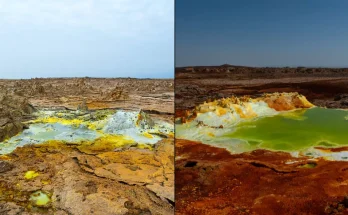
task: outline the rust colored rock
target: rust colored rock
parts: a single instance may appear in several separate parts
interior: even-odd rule
[[[288,153],[259,150],[247,153],[233,155],[223,149],[216,148],[195,142],[181,140],[177,140],[176,160],[176,214],[314,214],[325,214],[328,204],[340,204],[344,201],[348,187],[347,183],[348,173],[348,162],[319,160],[314,168],[298,168],[308,161],[302,158],[292,158]],[[348,208],[340,206],[338,211],[342,214],[348,213]],[[284,164],[289,160],[297,162],[290,164]],[[187,165],[194,160],[196,165]]]

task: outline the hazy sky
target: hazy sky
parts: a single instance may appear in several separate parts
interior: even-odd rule
[[[174,0],[29,0],[0,0],[0,78],[64,77],[80,76],[101,77],[109,77],[172,78],[174,63]]]
[[[227,63],[238,65],[263,66],[315,66],[348,67],[348,1],[342,0],[293,0],[289,1],[269,0],[247,0],[243,1],[225,0],[218,0],[214,1],[208,0],[176,0],[176,66],[199,65],[219,65]]]

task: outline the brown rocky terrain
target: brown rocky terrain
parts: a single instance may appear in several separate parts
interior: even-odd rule
[[[26,127],[22,123],[23,120],[27,120],[31,116],[29,115],[35,111],[35,108],[29,104],[28,100],[24,97],[13,94],[9,94],[5,91],[0,93],[0,142],[7,138],[8,138],[22,131]]]
[[[52,78],[48,79],[12,80],[0,80],[0,142],[6,137],[10,137],[22,130],[21,121],[26,120],[35,108],[46,108],[76,110],[81,103],[85,102],[89,110],[113,109],[137,110],[141,109],[145,112],[171,121],[174,113],[174,84],[173,80],[159,79],[143,79],[121,78],[117,79],[91,78]]]
[[[97,214],[173,214],[174,193],[172,189],[174,182],[173,167],[174,159],[173,155],[174,149],[172,139],[158,143],[153,151],[134,148],[113,152],[114,151],[94,154],[87,154],[71,146],[53,144],[19,148],[9,155],[1,157],[0,198],[0,214],[76,214],[80,215]],[[51,199],[51,203],[42,207],[32,207],[36,204],[29,201],[29,195],[37,190],[47,193]],[[24,176],[27,171],[34,171],[40,174],[32,179],[26,179]]]
[[[174,144],[173,138],[168,136],[149,148],[142,148],[131,146],[110,150],[107,145],[97,145],[81,147],[74,144],[64,144],[58,141],[54,141],[44,144],[20,147],[10,154],[0,156],[0,214],[7,215],[51,214],[64,215],[88,215],[93,214],[104,215],[133,214],[174,214]],[[173,80],[137,79],[120,79],[69,78],[63,79],[0,80],[0,138],[5,139],[15,135],[27,127],[23,122],[33,118],[32,113],[43,108],[92,111],[106,109],[141,110],[153,118],[157,118],[173,123],[174,109],[174,85]],[[49,200],[46,205],[32,199],[36,196],[46,196]]]
[[[312,162],[305,158],[293,158],[289,153],[264,150],[257,150],[250,152],[238,154],[232,154],[225,149],[214,147],[197,142],[176,139],[176,163],[175,170],[176,214],[263,214],[267,215],[276,214],[348,214],[348,187],[347,162],[320,159]],[[299,67],[295,68],[258,68],[224,65],[222,66],[176,68],[176,76],[175,89],[176,117],[185,118],[197,105],[223,97],[240,96],[258,97],[263,93],[286,92],[297,92],[303,95],[313,104],[330,108],[347,108],[348,76],[348,69],[312,68]],[[287,161],[295,162],[289,164]]]
[[[105,78],[60,78],[42,79],[20,80],[0,80],[0,88],[1,92],[6,91],[17,95],[26,97],[32,105],[40,107],[54,107],[58,108],[75,109],[85,99],[90,110],[99,109],[115,108],[130,109],[141,109],[158,113],[171,114],[174,112],[174,105],[172,101],[174,94],[174,85],[173,80],[167,79],[144,79],[122,78],[107,79]]]
[[[297,92],[305,96],[315,105],[320,106],[343,108],[348,107],[348,102],[346,93],[348,92],[348,69],[340,68],[336,69],[328,68],[307,68],[303,67],[293,68],[264,68],[242,67],[227,65],[212,67],[199,67],[177,68],[176,73],[175,91],[176,109],[180,110],[192,108],[196,105],[213,98],[229,97],[233,95],[241,96],[246,95],[258,95],[263,93],[280,92]]]

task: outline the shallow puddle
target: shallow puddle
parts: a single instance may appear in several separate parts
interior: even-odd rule
[[[32,194],[31,195],[29,200],[31,201],[33,205],[38,206],[40,207],[45,206],[51,201],[50,198],[47,193],[41,191],[37,191]]]

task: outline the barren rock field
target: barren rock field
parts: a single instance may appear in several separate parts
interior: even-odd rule
[[[137,79],[125,78],[119,79],[87,78],[62,78],[19,80],[0,80],[0,214],[9,215],[53,214],[60,215],[80,215],[157,214],[174,214],[174,81],[170,79]]]

